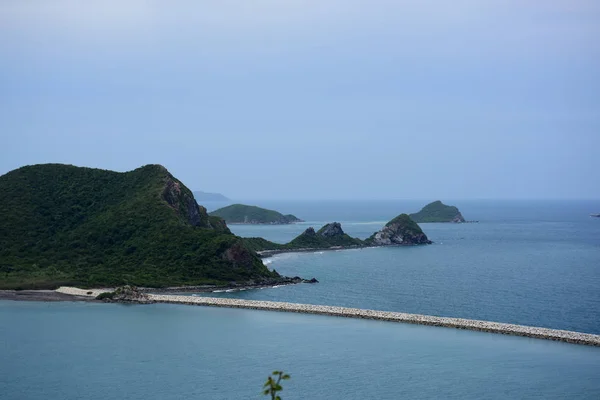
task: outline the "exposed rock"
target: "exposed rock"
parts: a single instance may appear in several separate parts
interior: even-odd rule
[[[432,243],[423,232],[419,226],[406,214],[401,214],[386,224],[384,228],[372,235],[366,242],[370,244],[379,246],[394,245],[404,245],[427,244],[431,244]]]
[[[301,235],[312,236],[316,236],[316,233],[313,227],[310,227],[306,229]]]
[[[137,287],[127,285],[118,288],[113,292],[111,300],[113,301],[122,302],[147,303],[153,303],[154,301],[150,299],[148,295],[139,291]]]
[[[340,236],[344,235],[344,231],[342,229],[341,224],[337,222],[332,222],[334,223],[329,223],[323,226],[318,232],[318,234],[325,237],[329,237]]]
[[[181,183],[169,176],[167,179],[163,193],[164,200],[188,222],[194,226],[211,227],[208,219],[208,215],[205,208],[198,205],[192,195],[188,190],[182,190]]]

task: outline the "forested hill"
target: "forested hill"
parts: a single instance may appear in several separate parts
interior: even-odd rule
[[[465,220],[456,206],[449,206],[444,204],[439,200],[428,204],[419,211],[418,213],[410,214],[410,216],[416,223],[439,222],[454,222],[456,223],[465,222]]]
[[[68,284],[84,286],[107,286],[129,284],[155,287],[236,281],[273,277],[254,252],[248,250],[241,239],[231,234],[222,219],[208,215],[204,207],[198,206],[190,190],[160,165],[149,165],[124,173],[58,164],[46,164],[23,167],[0,176],[0,288],[48,288]]]
[[[222,218],[228,223],[262,224],[288,224],[302,221],[292,214],[284,215],[276,211],[248,205],[240,204],[233,204],[211,212],[210,215]]]

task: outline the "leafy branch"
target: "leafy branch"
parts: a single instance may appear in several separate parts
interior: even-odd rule
[[[284,390],[280,384],[281,380],[286,380],[290,379],[290,375],[286,374],[282,371],[273,371],[271,375],[267,379],[266,383],[263,386],[264,389],[263,392],[264,395],[270,395],[272,400],[281,400],[281,397],[276,393]]]

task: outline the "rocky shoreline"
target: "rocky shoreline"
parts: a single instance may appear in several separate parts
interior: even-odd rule
[[[235,299],[156,294],[144,294],[145,302],[154,303],[165,303],[251,309],[270,311],[291,312],[343,317],[367,319],[406,323],[453,328],[550,340],[593,346],[600,346],[600,335],[553,329],[494,322],[457,318],[430,316],[424,315],[341,307],[267,301],[245,300]],[[74,295],[91,297],[103,289],[95,289],[91,295],[84,289],[61,287],[56,292]]]
[[[335,246],[327,248],[309,248],[289,249],[267,250],[257,251],[256,253],[262,258],[267,258],[277,254],[298,253],[311,253],[323,251],[335,251],[342,250],[361,249],[377,247],[382,247],[380,246]]]
[[[204,293],[209,292],[233,290],[241,290],[265,288],[282,285],[290,285],[304,283],[318,283],[317,278],[306,279],[302,278],[295,276],[297,277],[285,277],[274,279],[264,279],[257,281],[252,281],[240,283],[233,283],[229,285],[211,285],[189,286],[158,288],[137,288],[141,291],[147,293],[158,293],[191,292],[200,292]]]
[[[267,258],[276,255],[280,254],[295,253],[312,253],[324,251],[334,251],[363,249],[367,249],[385,247],[399,247],[420,246],[420,244],[411,244],[401,244],[379,245],[364,245],[350,246],[334,246],[327,248],[310,248],[288,249],[267,250],[257,251],[258,256],[262,258]],[[433,244],[436,242],[431,242],[427,244]]]

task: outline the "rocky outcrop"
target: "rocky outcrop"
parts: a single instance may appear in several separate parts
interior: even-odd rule
[[[140,291],[137,287],[127,285],[119,287],[113,292],[103,293],[96,298],[105,301],[119,302],[142,303],[153,303],[154,301],[150,299],[149,295]]]
[[[183,220],[194,226],[214,229],[220,232],[226,233],[230,232],[224,220],[216,216],[209,216],[205,207],[199,205],[194,198],[193,194],[178,181],[169,174],[162,195],[163,199],[176,211]]]
[[[211,227],[209,221],[207,213],[205,208],[198,205],[192,195],[188,190],[182,190],[182,186],[180,182],[169,176],[166,181],[162,196],[165,201],[187,222],[194,226]]]
[[[432,243],[418,225],[406,214],[401,214],[389,222],[379,231],[374,234],[364,242],[370,245],[380,246],[397,245],[407,245],[430,244]]]
[[[466,222],[464,218],[460,212],[458,212],[458,214],[454,216],[452,220],[449,222],[458,223],[462,223]]]
[[[320,228],[317,232],[311,227],[307,229],[300,235],[286,245],[288,248],[295,249],[311,248],[316,249],[326,249],[334,247],[340,248],[347,247],[347,248],[360,246],[364,243],[359,239],[350,237],[349,235],[345,234],[341,227],[341,223],[336,222],[325,224],[321,229]]]
[[[332,222],[334,223],[329,223],[323,226],[318,232],[318,234],[324,237],[331,237],[340,236],[344,235],[344,231],[342,229],[341,224],[337,222]]]

